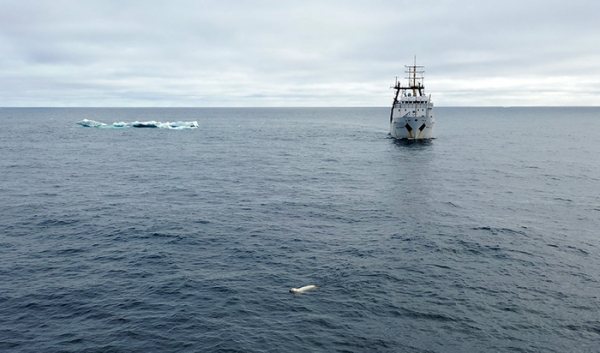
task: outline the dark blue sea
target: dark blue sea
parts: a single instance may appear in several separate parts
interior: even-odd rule
[[[436,108],[435,140],[413,144],[390,139],[388,130],[389,108],[227,108],[177,109],[1,108],[0,116],[0,352],[599,352],[600,332],[600,108]],[[112,127],[112,122],[198,122],[194,129]],[[107,123],[106,127],[86,127],[76,124],[84,119]],[[319,288],[303,293],[290,293],[288,289],[313,284]]]

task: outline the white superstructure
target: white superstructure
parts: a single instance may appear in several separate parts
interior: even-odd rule
[[[405,74],[408,81],[408,86],[402,86],[397,78],[394,86],[395,94],[390,116],[390,133],[392,137],[399,139],[431,139],[433,136],[433,130],[435,122],[433,114],[433,103],[430,96],[426,96],[423,83],[424,79],[424,73],[423,66],[417,66],[415,57],[415,64],[411,66],[406,66]]]

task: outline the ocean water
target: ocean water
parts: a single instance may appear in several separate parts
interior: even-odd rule
[[[0,109],[0,352],[587,352],[598,351],[600,339],[600,108],[437,108],[434,141],[411,143],[388,138],[388,108],[118,109]],[[76,124],[84,119],[106,123],[143,121],[199,123],[196,129],[93,128]],[[319,288],[300,294],[289,293],[289,288],[315,284]]]

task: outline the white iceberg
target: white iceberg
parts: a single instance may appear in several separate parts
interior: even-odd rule
[[[152,128],[175,129],[197,129],[199,126],[197,121],[183,122],[185,121],[169,122],[146,121],[140,122],[141,121],[127,122],[114,122],[111,126],[104,123],[92,120],[85,119],[76,123],[84,127],[107,128]]]
[[[85,127],[97,127],[108,126],[105,124],[97,121],[85,119],[77,123],[78,124]]]

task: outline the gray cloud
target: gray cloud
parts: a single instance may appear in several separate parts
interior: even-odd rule
[[[391,101],[390,83],[416,55],[427,71],[426,85],[438,105],[599,105],[600,77],[600,33],[594,17],[600,11],[600,3],[593,1],[507,1],[490,3],[475,1],[305,1],[299,2],[257,1],[30,1],[17,2],[0,0],[0,47],[0,106],[387,106]]]

